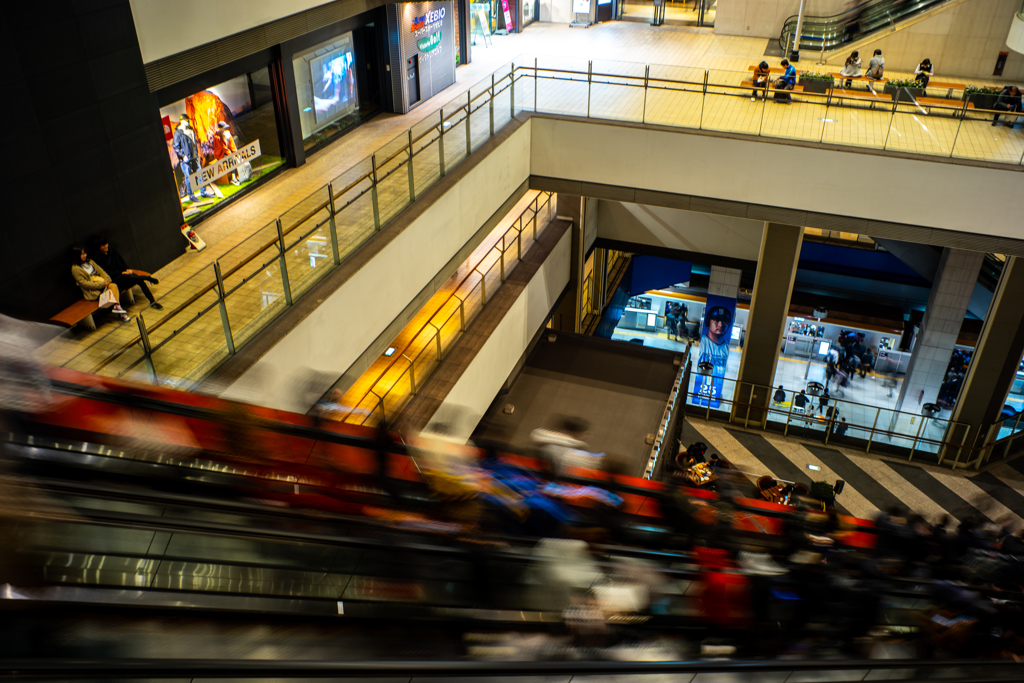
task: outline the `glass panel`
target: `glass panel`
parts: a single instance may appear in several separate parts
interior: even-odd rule
[[[514,115],[518,115],[521,111],[532,111],[534,107],[533,98],[533,70],[529,69],[523,64],[516,63],[514,66]]]
[[[280,314],[286,306],[279,262],[279,257],[275,256],[278,246],[274,241],[265,252],[268,260],[258,259],[237,274],[238,279],[245,273],[244,282],[233,290],[231,285],[227,285],[229,294],[226,298],[227,309],[236,348],[242,345]]]
[[[258,258],[261,262],[273,257],[275,251],[268,251],[270,247],[277,239],[277,231],[276,222],[270,222],[255,232],[218,259],[223,277],[229,290],[240,281],[241,276],[231,277],[244,265],[248,265],[254,258]]]
[[[827,94],[803,92],[791,94],[791,104],[778,102],[768,103],[763,106],[763,117],[760,132],[762,136],[817,141],[821,140],[827,108]]]
[[[919,427],[917,419],[911,425],[910,418],[920,417],[898,412],[888,409],[880,409],[876,431],[875,440],[879,445],[890,445],[908,449],[913,448],[913,441]]]
[[[407,136],[400,136],[376,151],[377,175],[377,190],[381,225],[384,225],[410,204],[408,169]]]
[[[440,111],[435,111],[424,120],[413,126],[412,131],[414,155],[413,160],[413,166],[416,196],[418,197],[440,179],[440,147],[438,143],[440,126]]]
[[[289,280],[293,297],[298,297],[331,270],[334,266],[330,230],[330,214],[327,202],[327,191],[324,187],[322,192],[316,193],[323,199],[323,205],[303,223],[297,226],[286,238],[286,244],[290,245],[286,254]]]
[[[644,113],[644,79],[645,69],[643,65],[608,61],[594,61],[592,81],[590,92],[590,116],[594,118],[642,122]]]
[[[376,232],[373,216],[371,182],[369,178],[364,178],[344,192],[335,197],[335,209],[337,213],[335,218],[340,258],[343,260]]]
[[[441,312],[444,316],[440,315],[436,316],[437,320],[442,321],[439,327],[441,335],[441,339],[442,353],[446,356],[454,343],[458,340],[462,333],[459,312],[459,301],[453,298],[442,308]]]
[[[678,127],[699,128],[703,103],[703,86],[704,70],[681,67],[655,66],[651,65],[649,74],[644,116],[644,122]]]
[[[509,76],[510,67],[507,65],[496,72],[495,86],[494,115],[494,129],[496,132],[511,121],[511,82]]]
[[[110,377],[130,379],[148,383],[153,381],[151,374],[142,362],[144,358],[144,350],[141,339],[122,348],[116,356],[110,356],[104,360],[102,365],[91,372],[106,377]],[[138,339],[137,328],[134,320],[129,325],[135,329],[136,335],[135,339]]]
[[[562,59],[546,57],[538,61],[537,112],[561,114],[580,116],[586,116],[588,91],[587,76],[587,62],[580,60]]]
[[[444,119],[444,141],[446,172],[448,172],[463,160],[467,155],[466,130],[466,111],[464,107],[465,102],[460,103],[456,101],[443,109]]]
[[[228,357],[228,350],[218,305],[213,305],[195,319],[190,321],[187,327],[182,330],[158,347],[154,347],[152,354],[152,361],[159,382],[164,385],[177,386],[184,386],[201,380],[213,370],[218,364]],[[136,371],[143,370],[144,363]]]
[[[1000,115],[999,123],[1009,123],[1017,120],[1018,116],[1000,112],[974,109],[968,111],[962,120],[953,150],[953,156],[959,158],[985,160],[1004,163],[1019,164],[1024,154],[1024,136],[1014,133],[1012,129],[1004,125],[992,126],[994,116]]]
[[[958,123],[954,117],[928,116],[918,104],[900,104],[895,115],[893,116],[886,149],[897,151],[940,156],[950,156],[957,131]]]
[[[751,90],[740,88],[741,82],[750,80],[751,76],[747,73],[713,70],[709,72],[708,94],[704,102],[701,123],[701,129],[735,132],[757,135],[761,128],[762,119],[766,116],[766,106],[777,107],[793,106],[776,104],[768,105],[760,99],[755,102],[750,102]]]

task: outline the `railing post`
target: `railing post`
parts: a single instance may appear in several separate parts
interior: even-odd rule
[[[230,355],[235,355],[235,348],[226,305],[225,296],[225,288],[219,261],[214,261],[214,270],[218,295],[218,305],[227,347]]]
[[[411,393],[416,393],[417,390],[416,383],[414,367],[414,361],[407,356],[408,355],[403,354],[403,357],[407,359],[411,363],[408,369],[409,373],[411,389]]]
[[[284,297],[287,305],[291,306],[293,302],[291,292],[286,260],[286,251],[282,226],[281,219],[277,218],[276,224],[279,241],[279,265],[281,273]]]
[[[644,98],[642,114],[642,123],[646,123],[646,103],[649,86],[649,72],[650,68],[649,65],[645,65],[644,88]]]
[[[880,408],[876,408],[876,416],[871,429],[869,436],[868,443],[865,450],[866,454],[870,452],[870,448],[873,441],[873,436],[875,432],[880,414]]]
[[[520,229],[517,233],[516,241],[517,243],[517,258],[520,262],[522,260],[521,245],[521,234],[522,230],[521,223],[521,216],[520,219]]]
[[[372,174],[371,195],[372,209],[375,231],[379,231],[381,228],[378,193],[377,188],[378,183],[377,172],[376,156],[374,153],[371,157]]]
[[[329,231],[331,240],[332,254],[335,265],[340,265],[341,261],[337,234],[335,214],[336,216],[335,198],[333,190],[333,183],[328,184],[329,202],[329,210],[330,214],[329,221]]]
[[[788,414],[787,412],[786,426],[784,430],[784,436],[788,436],[788,429],[790,424],[793,407],[793,405],[795,398],[796,394],[794,391],[794,397],[790,400],[790,404]]]
[[[535,56],[534,75],[534,112],[539,112],[538,99],[537,101],[538,91],[538,60]]]
[[[490,88],[489,109],[489,123],[490,137],[494,137],[494,111],[495,89],[495,77],[493,72],[491,76],[492,83]]]
[[[511,66],[510,77],[510,118],[514,118],[515,114],[515,66],[513,61]]]
[[[486,305],[486,278],[484,274],[480,272],[481,276],[481,300],[482,306]],[[479,270],[476,271],[479,273]]]
[[[413,163],[413,146],[412,131],[411,127],[408,131],[408,178],[410,201],[411,202],[415,201],[415,189]]]
[[[587,118],[590,118],[591,100],[592,71],[592,61],[588,61],[588,85],[587,108]]]
[[[465,323],[464,306],[464,302],[461,298],[459,301],[460,329],[460,331],[465,331],[466,328]]]
[[[444,133],[445,125],[444,112],[442,108],[440,115],[439,149],[439,162],[440,176],[444,177],[446,173],[444,145]]]
[[[504,258],[505,251],[500,249],[499,253],[500,267],[500,281],[503,283],[505,280],[505,256]]]
[[[443,359],[442,352],[442,348],[440,336],[440,331],[436,326],[435,329],[436,350],[439,362]]]
[[[140,312],[137,318],[137,324],[141,341],[143,348],[146,367],[149,371],[152,383],[157,384],[158,380],[152,357],[152,347],[148,336],[148,332],[145,325],[142,312]]]
[[[466,151],[467,157],[471,152],[471,117],[472,103],[471,92],[467,91],[466,123]]]

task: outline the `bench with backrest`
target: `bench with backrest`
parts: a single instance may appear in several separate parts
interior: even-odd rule
[[[748,81],[742,81],[740,85],[745,88],[748,88],[752,90],[764,90],[764,86],[755,86],[752,80]],[[803,86],[797,85],[793,89],[789,89],[784,91],[790,93],[803,92]],[[775,88],[774,83],[769,82],[768,87],[771,90],[778,90],[784,92],[780,89]]]
[[[95,331],[96,327],[94,315],[99,308],[98,301],[92,301],[81,299],[57,314],[50,318],[50,322],[62,325],[70,328],[82,323],[91,330]],[[135,303],[133,287],[123,292],[131,305]],[[137,274],[148,276],[147,271],[135,270]]]
[[[844,100],[848,100],[867,101],[871,103],[871,108],[874,108],[876,104],[880,102],[889,105],[892,103],[892,96],[885,93],[879,93],[872,91],[855,91],[838,88],[834,88],[831,92],[832,98],[840,103]]]
[[[847,80],[855,82],[864,82],[868,84],[875,83],[885,84],[889,80],[885,78],[879,79],[871,78],[863,75],[854,77],[841,75],[839,72],[832,72],[832,75],[838,83],[845,83]]]

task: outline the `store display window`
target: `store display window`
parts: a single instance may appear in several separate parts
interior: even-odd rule
[[[193,218],[217,206],[242,190],[266,178],[285,163],[281,151],[268,69],[264,68],[205,89],[160,109],[170,162],[174,172],[184,218]]]
[[[357,73],[359,61],[354,45],[352,32],[347,32],[310,48],[303,54],[295,57],[292,62],[304,149],[308,152],[333,139],[347,129],[381,111],[379,103],[361,104]]]

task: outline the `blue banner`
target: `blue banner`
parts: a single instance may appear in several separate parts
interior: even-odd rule
[[[694,382],[692,403],[703,407],[718,408],[721,401],[735,315],[736,299],[708,294],[702,322],[699,352]]]

